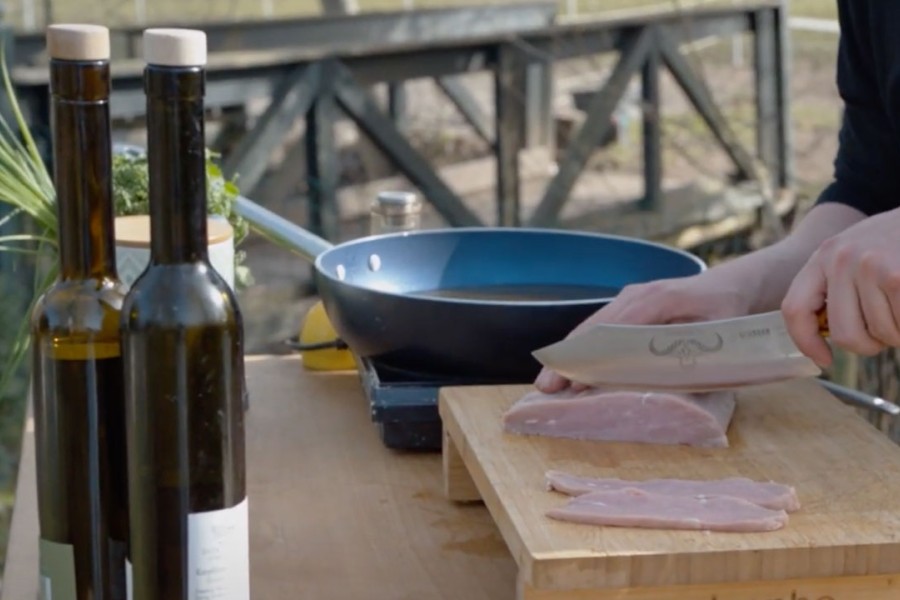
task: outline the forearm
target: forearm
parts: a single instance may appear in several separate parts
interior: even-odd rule
[[[862,212],[841,203],[826,203],[815,206],[797,225],[790,235],[773,245],[711,268],[708,273],[727,286],[740,290],[745,296],[745,309],[747,313],[758,313],[778,309],[793,279],[822,242],[865,218]]]

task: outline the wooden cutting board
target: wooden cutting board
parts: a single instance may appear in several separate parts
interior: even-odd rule
[[[445,493],[454,501],[483,499],[519,567],[519,599],[628,600],[895,600],[900,597],[900,448],[812,380],[753,387],[739,392],[737,408],[729,432],[730,448],[716,449],[577,441],[504,434],[501,423],[502,413],[532,386],[453,387],[441,390],[439,406],[445,430],[444,459]],[[587,526],[550,520],[544,512],[564,503],[567,497],[544,488],[544,472],[553,468],[579,475],[633,479],[667,477],[698,479],[740,476],[795,485],[802,505],[783,530],[764,533],[715,533]]]

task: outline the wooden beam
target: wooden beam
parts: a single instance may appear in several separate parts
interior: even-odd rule
[[[527,62],[521,51],[512,44],[503,44],[498,50],[498,64],[495,73],[495,78],[497,182],[497,223],[501,226],[516,226],[520,224],[520,180],[519,157],[525,141],[526,101],[527,89],[526,72]]]
[[[773,187],[784,187],[790,185],[791,179],[789,124],[789,102],[787,85],[787,66],[784,29],[785,16],[782,9],[764,9],[755,13],[754,64],[757,134],[757,154],[770,173]]]
[[[287,75],[274,93],[270,104],[257,123],[241,140],[224,162],[223,169],[228,177],[240,176],[241,187],[247,194],[251,194],[253,189],[265,173],[267,160],[278,144],[282,142],[284,133],[295,119],[308,111],[319,91],[321,80],[320,76],[321,68],[320,62],[298,66]]]
[[[608,80],[595,93],[587,109],[587,118],[567,148],[558,170],[546,189],[543,198],[531,217],[530,222],[532,226],[550,226],[556,223],[560,213],[578,177],[584,168],[597,140],[603,137],[612,124],[612,116],[631,78],[643,64],[651,47],[652,39],[650,31],[646,27],[632,36],[623,50],[620,58]]]
[[[659,73],[660,56],[655,46],[649,51],[642,70],[642,136],[643,140],[644,196],[640,203],[640,208],[646,210],[653,210],[658,206],[661,198],[662,164],[660,104]]]
[[[756,15],[756,25],[754,37],[754,62],[756,117],[756,154],[772,176],[771,186],[777,185],[778,165],[779,155],[777,146],[778,142],[778,97],[775,80],[776,43],[774,37],[774,16],[771,11],[759,11]]]
[[[480,220],[462,201],[436,174],[428,163],[397,130],[391,120],[382,114],[374,100],[356,83],[348,69],[336,62],[334,80],[337,102],[347,114],[371,139],[421,191],[425,200],[431,203],[452,226],[473,226],[482,224]]]
[[[757,170],[754,157],[742,145],[721,112],[702,78],[697,76],[667,31],[660,29],[658,33],[659,47],[663,61],[692,104],[718,141],[737,167],[741,176],[748,179],[755,179]]]
[[[398,130],[402,131],[406,128],[408,115],[407,112],[407,91],[405,82],[388,82],[387,87],[388,113]]]
[[[491,122],[479,105],[477,101],[465,85],[460,81],[458,76],[435,77],[435,84],[454,105],[465,119],[473,128],[476,134],[487,143],[490,147],[494,146],[494,134]]]
[[[322,67],[322,80],[317,97],[307,113],[305,134],[310,228],[313,232],[330,241],[336,240],[338,235],[338,222],[337,189],[339,181],[339,169],[334,130],[337,114],[333,85],[331,79],[333,67],[329,65]]]

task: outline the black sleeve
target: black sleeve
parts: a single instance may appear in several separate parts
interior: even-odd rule
[[[827,186],[816,203],[837,202],[852,206],[869,216],[900,207],[900,144],[891,121],[887,115],[875,73],[876,63],[872,56],[873,48],[888,41],[870,38],[871,32],[866,30],[867,14],[866,3],[855,0],[840,0],[838,4],[841,33],[837,59],[837,87],[844,104],[842,123],[839,135],[839,147],[834,162],[834,180]]]

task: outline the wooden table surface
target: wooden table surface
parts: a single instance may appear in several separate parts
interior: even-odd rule
[[[251,402],[247,425],[247,451],[250,511],[251,593],[254,600],[312,598],[319,600],[449,600],[512,599],[515,595],[516,566],[486,509],[480,504],[458,505],[443,499],[441,455],[394,452],[382,446],[356,373],[313,373],[304,370],[297,356],[256,356],[246,359]],[[33,428],[29,423],[26,429],[1,600],[35,600],[37,596],[37,528]]]

